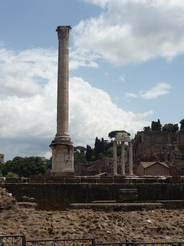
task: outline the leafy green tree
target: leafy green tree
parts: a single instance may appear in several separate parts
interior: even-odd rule
[[[106,156],[110,158],[114,157],[113,156],[113,146],[112,146],[108,148],[106,152]]]
[[[95,149],[94,147],[95,153],[95,158],[96,160],[99,159],[99,155],[100,153],[104,155],[105,157],[106,149],[106,148],[108,144],[108,142],[102,138],[101,140],[96,137],[95,140]],[[101,154],[100,156],[102,156]]]
[[[24,160],[25,161],[21,163],[19,169],[19,176],[29,177],[31,175],[37,175],[42,174],[43,176],[46,172],[46,165],[43,160],[39,157],[25,157]]]
[[[0,163],[0,171],[1,175],[0,173],[1,176],[0,177],[4,176],[3,175],[3,170],[5,166],[5,164]]]
[[[180,124],[180,130],[184,130],[184,119],[183,119],[179,122]]]
[[[111,139],[111,141],[106,143],[105,148],[105,152],[106,154],[109,148],[113,147],[113,141]]]
[[[95,158],[97,161],[98,157],[98,156],[100,152],[100,141],[97,136],[95,139]]]
[[[151,131],[151,130],[150,126],[147,126],[142,129],[145,131]]]
[[[14,173],[10,172],[8,172],[6,176],[6,178],[18,178],[18,175]]]
[[[20,165],[24,163],[24,158],[20,157],[16,156],[18,157],[16,157],[11,161],[12,160],[7,161],[5,165],[4,166],[4,170],[3,168],[2,172],[5,177],[8,173],[9,172],[11,172],[19,175],[19,171]]]
[[[86,155],[86,159],[87,161],[91,161],[91,157],[92,151],[91,147],[88,145],[87,146]]]
[[[178,123],[177,123],[173,125],[173,131],[174,133],[178,131],[179,129]]]
[[[47,169],[52,169],[52,157],[49,159],[45,159],[45,162]]]
[[[121,144],[117,144],[117,156],[120,156],[121,154]]]
[[[152,131],[161,131],[162,126],[159,119],[158,120],[157,122],[153,121],[152,122],[151,127]]]
[[[23,177],[28,177],[31,175],[36,175],[40,174],[44,175],[46,172],[47,167],[43,160],[39,157],[26,157],[24,158],[20,157],[16,157],[11,161],[7,161],[3,170],[2,171],[5,176],[10,172],[16,174],[20,177],[25,176]]]
[[[106,156],[102,153],[99,153],[98,158],[98,160],[102,159]]]
[[[78,146],[74,148],[74,164],[76,164],[80,162],[85,162],[86,161],[85,154],[86,148],[82,146]]]
[[[166,131],[172,133],[176,133],[174,132],[178,131],[178,128],[179,130],[178,124],[174,124],[170,123],[169,124],[165,124],[162,128],[162,131]]]

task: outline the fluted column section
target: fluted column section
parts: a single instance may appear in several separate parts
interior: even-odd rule
[[[113,143],[113,174],[114,176],[117,175],[117,143],[115,140]]]

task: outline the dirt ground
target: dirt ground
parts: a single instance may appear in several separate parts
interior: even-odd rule
[[[25,234],[27,239],[42,239],[65,238],[95,238],[96,242],[111,242],[119,241],[123,242],[127,239],[137,242],[161,242],[165,241],[170,242],[174,241],[177,242],[184,241],[184,209],[176,210],[157,209],[153,210],[133,211],[120,211],[116,212],[94,211],[90,209],[74,209],[62,211],[38,211],[33,208],[20,208],[17,204],[15,199],[2,189],[0,189],[0,232],[6,233],[7,235],[18,234]]]

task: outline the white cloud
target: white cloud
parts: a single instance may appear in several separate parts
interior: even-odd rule
[[[50,64],[57,64],[57,60],[56,51],[52,50],[48,51],[41,49],[37,49],[29,50],[17,53],[13,51],[2,49],[0,49],[0,80],[1,92],[7,93],[11,95],[15,95],[19,97],[24,96],[28,96],[26,97],[37,95],[41,93],[43,84],[48,82],[48,78],[55,76],[57,69],[52,70],[53,66]],[[40,71],[40,65],[43,68]]]
[[[128,98],[130,97],[137,98],[137,95],[133,93],[125,93],[125,97]]]
[[[104,8],[109,1],[110,0],[84,0],[85,2],[90,3],[97,5],[98,5],[103,8]]]
[[[121,76],[118,78],[123,82],[124,82],[124,78],[125,77]]]
[[[1,78],[4,81],[5,85],[9,84],[10,92],[5,90],[8,88],[4,86],[4,92],[0,94],[0,126],[1,152],[5,154],[6,160],[17,156],[28,156],[32,155],[45,156],[49,156],[50,149],[49,145],[53,139],[56,133],[56,94],[57,72],[57,52],[54,50],[33,49],[24,51],[17,53],[8,50],[0,51],[4,58],[1,57],[1,70],[2,74]],[[81,78],[70,78],[70,134],[75,146],[88,144],[93,147],[95,136],[107,138],[108,133],[115,129],[124,129],[130,132],[133,138],[137,130],[141,130],[144,126],[149,124],[148,118],[154,113],[151,110],[143,114],[135,114],[132,112],[126,112],[119,108],[112,101],[108,94],[102,90],[93,87]],[[20,86],[14,90],[13,84]]]
[[[100,58],[99,57],[97,54],[95,54],[89,53],[84,50],[72,50],[71,48],[70,57],[70,62],[69,66],[70,70],[72,69],[76,69],[80,67],[90,67],[97,68],[100,66],[94,61]]]
[[[158,57],[163,57],[169,60],[184,53],[184,35],[183,31],[184,21],[184,2],[177,0],[154,0],[150,1],[146,0],[93,0],[86,0],[86,2],[98,5],[103,8],[108,7],[104,10],[99,17],[81,21],[77,26],[73,27],[72,33],[74,44],[78,54],[81,52],[86,55],[82,57],[87,60],[82,62],[88,64],[88,58],[89,56],[89,65],[94,58],[95,67],[99,58],[106,60],[114,64],[119,65],[127,63],[135,63],[144,62],[150,59],[154,59]]]
[[[163,83],[158,83],[156,86],[144,93],[142,92],[140,92],[140,96],[144,98],[145,99],[153,99],[163,95],[165,95],[169,93],[169,89],[171,89],[171,86],[169,84]]]

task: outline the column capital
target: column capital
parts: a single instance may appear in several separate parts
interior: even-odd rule
[[[57,26],[56,32],[58,33],[58,39],[67,38],[69,38],[69,34],[71,27],[72,26]]]

